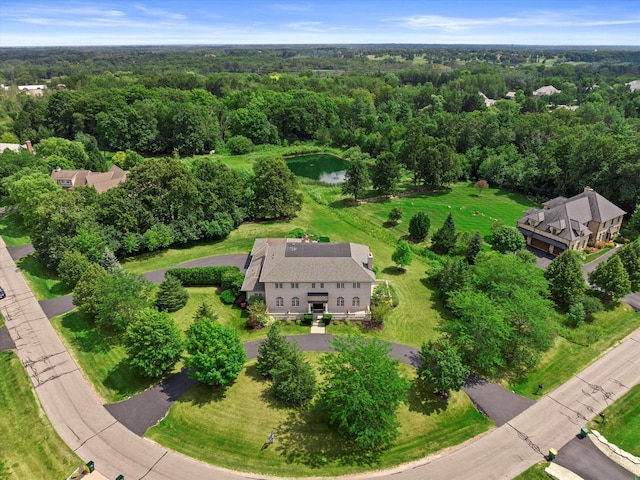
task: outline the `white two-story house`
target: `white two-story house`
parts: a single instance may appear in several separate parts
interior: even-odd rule
[[[372,290],[376,281],[373,269],[373,257],[367,246],[353,243],[322,243],[299,239],[273,238],[257,238],[254,243],[242,289],[249,298],[254,295],[263,295],[268,312],[275,317],[300,317],[306,313],[329,313],[339,318],[349,316],[365,318],[369,316]]]

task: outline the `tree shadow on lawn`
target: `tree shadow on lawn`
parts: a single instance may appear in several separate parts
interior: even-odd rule
[[[395,266],[388,266],[383,269],[382,272],[388,275],[397,276],[398,276],[402,275],[406,273],[406,269],[402,268],[399,268]]]
[[[56,273],[43,265],[37,258],[34,253],[25,257],[19,259],[16,263],[20,269],[35,279],[42,281],[42,286],[51,293],[55,295],[65,295],[71,293],[72,289],[62,282],[59,279]],[[44,282],[51,281],[57,282],[50,287]]]
[[[410,411],[420,413],[424,415],[439,414],[446,410],[448,406],[448,402],[441,397],[434,393],[434,387],[433,383],[420,377],[416,377],[411,383],[408,392],[408,407]]]
[[[245,376],[258,384],[263,388],[259,398],[270,408],[277,409],[284,409],[289,410],[291,407],[287,405],[287,403],[279,399],[272,393],[270,388],[272,381],[264,376],[258,371],[256,363],[245,368]]]
[[[61,320],[62,327],[72,332],[71,342],[81,351],[87,353],[106,353],[113,347],[114,341],[109,337],[102,335],[91,321],[86,318],[80,311],[76,310],[64,315]]]
[[[432,278],[427,277],[420,280],[423,285],[429,290],[430,294],[429,299],[431,303],[432,308],[437,311],[440,315],[442,320],[444,321],[452,319],[452,314],[450,310],[446,307],[445,302],[441,298],[439,294],[439,290],[440,288],[436,280]]]
[[[135,395],[143,391],[152,386],[160,380],[159,378],[153,379],[140,376],[135,371],[129,364],[127,358],[124,358],[116,365],[111,369],[102,383],[107,388],[117,393],[119,397],[126,398]]]
[[[336,429],[327,426],[327,420],[323,412],[316,408],[291,412],[285,421],[278,426],[275,431],[276,445],[275,449],[282,455],[287,463],[291,464],[295,463],[304,465],[313,469],[319,469],[331,464],[374,467],[379,461],[381,451],[365,451],[356,445]]]

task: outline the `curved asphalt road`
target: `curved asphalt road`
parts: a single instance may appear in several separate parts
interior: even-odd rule
[[[164,480],[188,479],[193,480],[233,480],[241,478],[265,478],[258,475],[245,475],[210,466],[171,451],[136,435],[114,419],[102,405],[53,329],[6,249],[4,242],[0,238],[0,282],[8,292],[8,297],[0,305],[9,332],[16,344],[17,352],[31,379],[42,405],[52,424],[65,442],[83,459],[94,461],[97,469],[111,479],[122,473],[127,479]],[[410,467],[404,466],[383,472],[349,477],[370,478],[376,474],[379,478],[420,480],[429,478],[448,479],[470,478],[485,479],[512,478],[540,460],[551,446],[558,450],[570,441],[582,425],[640,381],[640,360],[637,355],[640,333],[638,329],[588,367],[506,424],[446,455],[423,459]]]

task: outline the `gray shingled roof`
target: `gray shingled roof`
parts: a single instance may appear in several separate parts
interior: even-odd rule
[[[592,233],[586,226],[589,221],[593,220],[603,222],[616,218],[627,213],[591,189],[585,187],[585,191],[568,199],[564,197],[557,197],[544,203],[545,209],[530,209],[526,211],[526,216],[517,221],[525,224],[529,218],[540,222],[534,227],[539,231],[550,232],[550,226],[560,230],[554,234],[569,241],[577,239],[582,235],[588,235]]]
[[[243,291],[257,291],[263,289],[264,282],[370,282],[375,281],[375,275],[367,266],[369,251],[368,246],[352,243],[327,243],[303,242],[299,239],[256,239],[251,254],[251,259],[242,288]]]

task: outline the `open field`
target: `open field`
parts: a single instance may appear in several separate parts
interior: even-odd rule
[[[30,243],[29,232],[23,224],[21,218],[17,212],[11,212],[0,216],[0,236],[2,236],[5,242],[8,247],[14,247],[26,245]]]
[[[604,410],[605,418],[604,424],[598,418],[591,421],[587,426],[591,429],[595,429],[605,436],[607,440],[624,450],[636,456],[640,456],[640,385],[637,385],[631,389],[622,397],[617,399],[608,407]]]
[[[365,456],[347,443],[345,439],[327,426],[313,409],[301,412],[287,408],[269,392],[269,384],[257,371],[253,360],[247,366],[234,384],[226,389],[198,386],[181,397],[172,407],[167,417],[157,425],[148,430],[146,435],[161,444],[190,456],[231,469],[283,476],[332,476],[388,467],[419,458],[452,445],[458,444],[491,428],[492,423],[477,412],[467,397],[461,393],[454,394],[447,405],[429,392],[430,388],[419,381],[411,384],[408,404],[400,407],[398,417],[401,423],[400,438],[391,448],[375,458]],[[401,371],[412,381],[415,377],[415,370],[402,364]],[[271,429],[276,433],[274,445],[262,448]],[[321,353],[307,353],[309,359],[316,365]]]
[[[72,473],[75,468],[84,462],[71,451],[54,430],[39,403],[32,386],[17,355],[8,351],[0,353],[0,433],[0,478],[16,480],[65,478]]]
[[[574,343],[562,337],[558,337],[552,349],[545,353],[537,367],[522,380],[515,382],[508,387],[517,393],[530,398],[537,398],[537,387],[541,382],[544,386],[544,393],[551,391],[566,381],[573,375],[586,367],[603,353],[640,326],[640,316],[624,303],[614,308],[596,314],[593,323],[584,325],[575,330],[576,340],[584,344]]]

